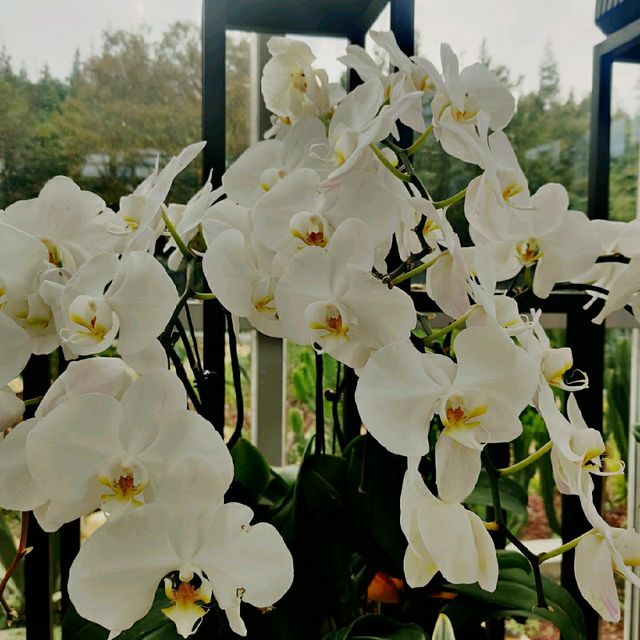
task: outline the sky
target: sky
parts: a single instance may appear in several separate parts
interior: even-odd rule
[[[421,52],[438,64],[440,42],[448,42],[459,55],[463,64],[476,62],[483,38],[495,62],[507,65],[515,76],[523,75],[522,91],[534,89],[538,82],[538,71],[545,47],[550,44],[559,66],[562,90],[565,97],[571,89],[578,99],[591,89],[591,62],[593,46],[604,38],[593,22],[594,0],[437,0],[416,0],[416,26],[420,34]],[[34,79],[46,62],[53,75],[64,78],[69,74],[76,49],[84,57],[99,49],[102,31],[107,28],[135,28],[144,23],[158,36],[167,25],[177,20],[200,21],[201,0],[0,0],[0,47],[4,46],[18,67],[24,67]],[[614,104],[635,112],[640,111],[640,67],[633,65],[616,65],[614,80]],[[342,69],[334,59],[343,52],[344,41],[309,39],[318,57],[318,65],[327,67],[331,76],[337,79]],[[388,15],[382,15],[377,27],[388,28]]]

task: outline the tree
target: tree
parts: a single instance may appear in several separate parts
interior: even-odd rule
[[[556,59],[550,42],[546,43],[544,54],[539,70],[539,95],[546,107],[558,100],[560,88],[560,76]]]

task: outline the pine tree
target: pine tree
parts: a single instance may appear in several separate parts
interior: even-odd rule
[[[547,42],[541,64],[539,70],[539,94],[546,108],[552,103],[558,101],[560,89],[560,76],[557,62],[554,55],[551,43]]]

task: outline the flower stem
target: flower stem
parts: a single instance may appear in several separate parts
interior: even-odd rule
[[[217,296],[216,295],[212,293],[208,293],[198,292],[194,291],[191,296],[195,299],[200,300],[216,300]]]
[[[423,340],[426,345],[430,344],[441,337],[446,335],[458,327],[465,323],[468,318],[480,305],[472,305],[468,311],[459,318],[440,330],[434,332]]]
[[[233,381],[236,399],[237,416],[235,429],[228,442],[228,448],[231,449],[241,437],[244,423],[244,401],[241,380],[241,372],[238,355],[237,346],[237,341],[233,324],[233,320],[231,312],[225,310],[229,347],[231,359]]]
[[[505,536],[522,554],[530,563],[534,577],[535,585],[537,596],[537,607],[544,609],[548,609],[543,587],[541,574],[539,557],[535,554],[514,535],[508,528],[504,519],[504,515],[501,504],[498,481],[499,477],[499,473],[490,458],[486,449],[481,452],[482,461],[488,476],[492,498],[495,519],[501,530]]]
[[[414,154],[422,145],[427,139],[430,135],[433,129],[433,124],[429,124],[424,131],[414,143],[409,147],[406,150],[407,155],[410,156]]]
[[[466,187],[460,191],[449,198],[441,201],[434,201],[433,204],[438,209],[442,208],[447,207],[457,202],[465,197],[467,189]]]
[[[499,476],[506,476],[515,474],[529,466],[542,457],[552,449],[552,442],[550,441],[546,443],[536,451],[521,461],[505,468],[498,469]]]
[[[25,406],[26,407],[39,405],[43,398],[43,396],[40,396],[32,398],[23,401]]]
[[[175,227],[164,210],[162,213],[162,218],[166,225],[168,230],[170,233],[178,248],[184,257],[187,258],[193,257],[192,252],[188,248],[180,237]]]
[[[548,552],[539,554],[538,557],[538,561],[540,564],[554,557],[561,555],[577,546],[583,539],[595,532],[595,529],[591,529],[583,534],[556,548]]]
[[[405,174],[400,171],[395,167],[391,163],[384,155],[376,145],[372,143],[370,146],[374,152],[376,156],[385,167],[396,177],[401,180],[405,182],[411,182],[411,177]]]
[[[8,567],[0,583],[0,604],[6,613],[8,625],[17,617],[17,612],[11,608],[7,602],[4,594],[8,582],[15,572],[19,564],[22,560],[31,550],[27,545],[27,537],[29,521],[29,512],[23,512],[22,517],[21,532],[18,547],[15,555]]]
[[[394,285],[398,284],[406,280],[427,270],[431,266],[437,262],[441,257],[449,252],[446,250],[437,255],[431,260],[423,263],[411,270],[394,278],[391,282]]]

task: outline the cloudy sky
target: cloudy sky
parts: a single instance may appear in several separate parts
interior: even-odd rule
[[[466,65],[475,61],[483,38],[495,62],[508,65],[516,76],[523,75],[523,91],[536,87],[538,80],[538,69],[545,47],[549,43],[558,62],[564,95],[572,89],[578,98],[590,91],[592,48],[604,38],[593,22],[594,0],[420,0],[416,0],[416,25],[420,33],[422,53],[437,62],[440,41],[450,42]],[[69,73],[76,48],[85,56],[98,49],[104,28],[133,28],[144,23],[157,35],[174,20],[200,21],[201,0],[0,0],[0,47],[4,46],[17,66],[25,67],[30,76],[35,77],[46,62],[54,76],[65,77]],[[640,69],[631,65],[620,65],[615,77],[614,103],[634,111],[640,110]],[[338,75],[341,67],[331,60],[340,53],[345,43],[313,40],[321,64],[329,68],[331,75]],[[382,16],[379,26],[384,29],[386,16]]]

